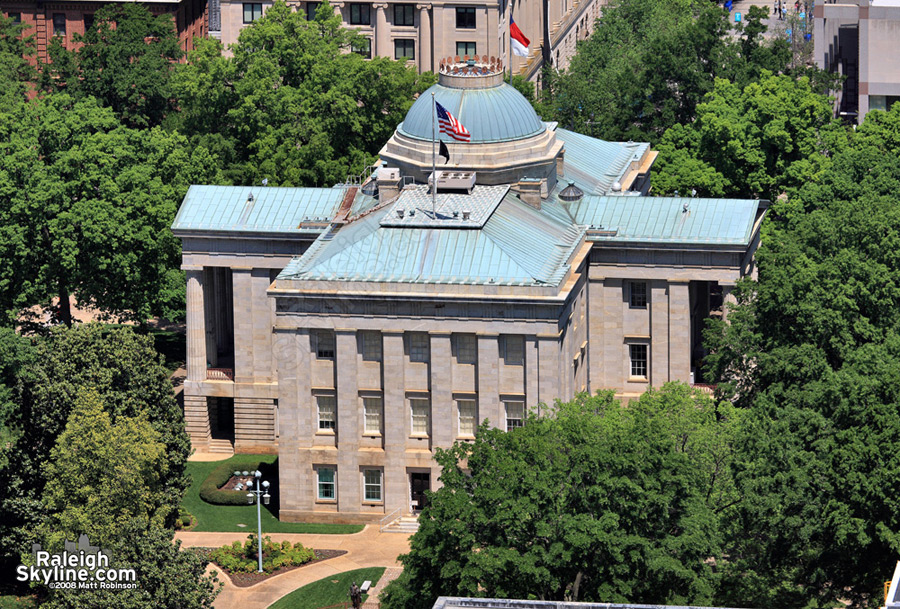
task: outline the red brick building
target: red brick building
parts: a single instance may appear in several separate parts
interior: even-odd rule
[[[4,15],[32,26],[25,33],[35,37],[38,57],[46,61],[49,43],[55,35],[62,38],[67,48],[72,48],[74,33],[84,34],[86,28],[92,24],[94,13],[108,2],[74,0],[62,1],[19,0],[0,0],[0,6]],[[208,35],[207,0],[149,0],[142,3],[155,15],[168,13],[172,15],[177,29],[183,50],[188,51],[193,48],[192,39],[196,37]]]

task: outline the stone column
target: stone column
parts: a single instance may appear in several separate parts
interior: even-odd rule
[[[187,357],[187,381],[206,381],[206,340],[204,294],[203,267],[185,267],[187,278],[186,311]]]
[[[418,33],[419,35],[419,57],[418,64],[421,71],[434,71],[432,57],[431,46],[432,32],[430,14],[429,15],[430,4],[417,4],[416,6],[420,13]]]
[[[393,57],[392,50],[389,48],[390,44],[390,33],[385,12],[389,5],[386,3],[376,3],[372,5],[376,10],[375,41],[375,47],[373,51],[373,56],[377,55],[380,56]]]
[[[603,343],[604,338],[603,327],[604,318],[603,309],[603,277],[590,276],[588,280],[587,293],[587,307],[586,314],[588,350],[588,377],[587,384],[590,392],[594,393],[597,389],[606,388],[603,375],[605,365]]]
[[[336,346],[335,359],[337,367],[337,419],[338,499],[340,512],[360,512],[362,498],[359,465],[359,451],[361,431],[360,421],[361,417],[357,378],[357,343],[355,329],[335,329]]]
[[[404,372],[406,357],[404,352],[402,331],[383,331],[383,355],[384,377],[383,398],[385,468],[384,477],[385,499],[385,512],[390,513],[399,508],[403,514],[408,514],[410,509],[409,480],[406,470],[405,449],[409,433],[408,429],[410,416],[406,402]]]
[[[649,281],[650,332],[651,338],[649,370],[652,387],[659,387],[669,380],[669,309],[667,281]]]
[[[452,393],[452,376],[451,337],[450,332],[430,332],[431,377],[430,381],[431,389],[432,417],[432,447],[449,448],[455,438],[453,421],[456,416]]]
[[[499,352],[498,335],[493,333],[479,333],[477,337],[477,373],[478,413],[479,420],[489,419],[493,427],[504,428],[505,424],[505,416],[499,400]]]
[[[539,372],[540,368],[539,355],[539,344],[536,336],[525,336],[525,360],[524,362],[526,405],[529,410],[541,414],[537,407],[540,402],[539,393]]]
[[[603,341],[604,380],[603,387],[621,390],[625,387],[626,378],[623,373],[624,367],[623,359],[625,355],[623,324],[624,300],[622,279],[605,279],[603,287],[602,311]],[[595,309],[598,303],[594,303]]]
[[[729,305],[736,305],[737,303],[736,298],[733,293],[733,291],[736,287],[734,283],[720,282],[718,283],[721,286],[723,294],[723,320],[727,321]]]
[[[251,268],[233,268],[232,276],[233,286],[232,292],[234,317],[234,379],[236,383],[252,383],[254,379],[254,360],[253,337],[254,315],[253,304],[254,296],[252,292]]]
[[[691,334],[690,311],[689,281],[670,281],[668,286],[669,294],[669,381],[682,381],[686,383],[690,382],[691,354]]]

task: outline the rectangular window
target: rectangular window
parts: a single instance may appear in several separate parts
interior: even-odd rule
[[[318,485],[318,498],[321,500],[335,500],[335,468],[317,467]]]
[[[471,57],[476,55],[476,42],[456,42],[456,54],[462,57],[469,56]]]
[[[370,14],[371,10],[371,5],[367,4],[350,4],[350,25],[371,25],[371,18]]]
[[[630,377],[647,378],[648,364],[648,345],[639,344],[639,345],[629,345],[630,355]]]
[[[371,501],[378,502],[382,501],[382,471],[377,469],[368,469],[363,471],[364,481],[364,493],[365,501]]]
[[[7,14],[7,18],[11,19],[14,24],[20,24],[21,22],[21,13],[17,12],[11,12]]]
[[[243,23],[248,24],[258,19],[262,16],[262,3],[243,3]]]
[[[367,59],[371,59],[372,55],[371,50],[371,39],[365,38],[357,42],[351,43],[351,48],[352,52],[356,53],[362,56]]]
[[[363,359],[367,361],[381,361],[382,357],[382,337],[380,332],[374,331],[364,331],[361,333],[362,339],[362,351]]]
[[[364,433],[369,434],[382,434],[382,418],[383,404],[381,398],[371,397],[363,399],[364,407]]]
[[[306,2],[306,17],[308,21],[314,21],[316,18],[316,13],[320,4],[319,2]]]
[[[630,284],[630,306],[633,308],[646,308],[647,304],[647,286],[646,282],[640,282],[632,281]]]
[[[428,399],[410,399],[411,417],[411,427],[413,435],[427,436],[429,432],[430,404]]]
[[[501,337],[501,354],[506,365],[524,365],[524,337],[517,335],[507,335]]]
[[[476,402],[473,400],[458,400],[459,432],[459,436],[474,436],[475,434],[477,416],[476,411]]]
[[[415,41],[410,39],[398,39],[394,41],[395,43],[395,59],[399,60],[403,59],[410,60],[415,60]]]
[[[321,330],[323,331],[316,331],[314,335],[315,343],[316,357],[319,359],[334,359],[335,355],[335,337],[333,332]]]
[[[410,4],[394,4],[394,26],[414,26],[414,5]]]
[[[408,333],[409,349],[409,353],[410,361],[415,362],[429,362],[429,338],[428,334],[422,332]]]
[[[317,396],[318,422],[318,430],[334,430],[336,427],[336,396]]]
[[[476,29],[476,9],[473,7],[456,7],[456,27],[459,29]]]
[[[85,14],[83,17],[84,28],[85,34],[93,27],[94,21],[94,14]]]
[[[53,27],[53,36],[66,37],[66,15],[62,13],[54,13],[52,17]]]
[[[504,402],[506,413],[506,427],[507,431],[524,426],[525,411],[524,408],[524,402],[516,401]]]
[[[462,364],[475,364],[477,361],[477,336],[469,334],[453,334],[453,338],[456,351],[457,363]]]

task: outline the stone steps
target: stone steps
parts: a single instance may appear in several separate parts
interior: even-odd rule
[[[211,439],[209,442],[209,452],[212,453],[234,454],[234,449],[233,445],[229,440],[219,439]]]
[[[384,532],[412,534],[418,531],[419,527],[419,523],[417,517],[411,516],[404,516],[396,520],[386,527],[385,527]]]

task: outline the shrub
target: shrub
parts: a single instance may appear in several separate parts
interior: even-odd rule
[[[208,503],[216,505],[247,505],[247,491],[222,490],[221,488],[231,477],[234,471],[254,471],[267,464],[256,461],[254,462],[224,462],[212,470],[201,485],[199,493],[201,498]]]
[[[243,544],[237,541],[213,550],[208,560],[215,563],[228,573],[243,572],[255,572],[258,568],[256,536],[251,534]],[[292,545],[288,542],[275,543],[268,537],[263,538],[263,572],[271,573],[283,567],[302,565],[315,559],[315,551],[305,547],[299,542]]]

